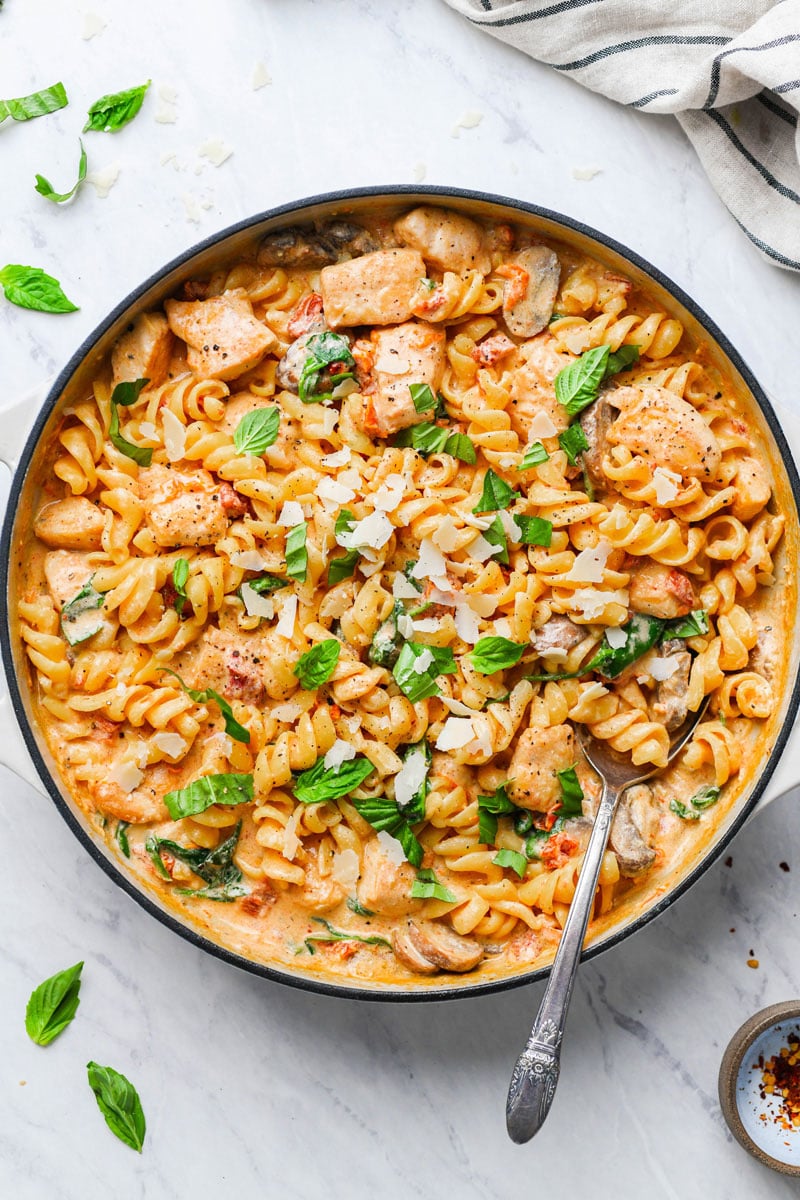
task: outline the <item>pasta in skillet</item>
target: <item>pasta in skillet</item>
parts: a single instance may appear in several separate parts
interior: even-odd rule
[[[425,206],[357,226],[345,219],[270,236],[246,259],[198,280],[124,332],[90,395],[64,414],[42,483],[19,617],[47,739],[70,788],[144,880],[201,920],[213,937],[261,961],[297,962],[331,975],[393,981],[532,963],[552,952],[573,896],[600,789],[574,738],[578,723],[638,764],[665,768],[671,734],[710,696],[710,708],[675,766],[624,796],[599,878],[596,922],[715,818],[720,794],[741,769],[756,729],[773,714],[778,686],[775,553],[784,532],[766,456],[739,403],[680,325],[627,279],[565,247],[544,245],[527,231]]]

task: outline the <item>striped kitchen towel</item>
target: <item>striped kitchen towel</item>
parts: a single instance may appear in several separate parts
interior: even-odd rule
[[[715,189],[745,233],[764,255],[781,267],[800,271],[800,170],[797,120],[800,107],[800,0],[563,0],[445,0],[472,23],[589,88],[643,112],[673,113],[693,144]]]

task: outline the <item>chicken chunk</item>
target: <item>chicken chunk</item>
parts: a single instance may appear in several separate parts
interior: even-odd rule
[[[102,511],[89,500],[82,497],[71,497],[47,505],[39,511],[34,521],[34,531],[36,536],[47,545],[53,548],[88,551],[101,549],[101,539],[104,527],[104,517]]]
[[[233,379],[254,367],[278,344],[277,336],[253,315],[252,306],[245,290],[238,287],[206,300],[191,302],[166,300],[165,307],[171,330],[188,345],[187,362],[191,370],[201,377],[225,380]]]
[[[322,295],[326,320],[331,329],[362,325],[393,325],[407,321],[412,316],[412,307],[420,280],[425,276],[425,265],[418,252],[411,249],[387,249],[373,252],[323,269],[320,275],[320,290]]]
[[[607,440],[612,445],[622,445],[635,454],[641,454],[651,463],[687,477],[706,479],[714,477],[721,460],[721,450],[714,434],[693,406],[667,389],[653,386],[637,387],[630,386],[615,389],[609,399],[621,413],[607,431]]]
[[[416,877],[413,867],[408,863],[394,863],[385,853],[378,838],[371,838],[364,847],[361,875],[358,887],[358,899],[363,906],[383,916],[393,917],[406,915],[420,910],[421,900],[411,899],[411,889]]]
[[[509,798],[519,807],[539,812],[550,812],[561,804],[561,789],[557,773],[572,766],[575,760],[573,728],[565,724],[546,728],[531,726],[523,732],[518,741],[508,770],[509,780],[507,787]]]
[[[59,611],[75,597],[92,577],[93,569],[89,564],[86,554],[60,550],[48,552],[44,561],[44,573],[48,588],[55,604]]]
[[[750,456],[744,456],[739,460],[736,474],[732,481],[736,494],[729,510],[733,516],[742,521],[749,521],[765,507],[772,495],[772,485],[766,465],[760,461]]]
[[[655,562],[648,562],[632,570],[629,588],[630,607],[633,611],[664,619],[671,619],[688,614],[696,605],[695,591],[691,579],[681,571]]]
[[[462,215],[430,206],[421,206],[409,212],[395,222],[393,231],[401,243],[419,252],[427,264],[441,271],[450,271],[461,274],[473,268],[487,275],[491,268],[491,260],[483,229],[477,223]]]
[[[348,889],[331,874],[324,876],[320,874],[317,859],[314,855],[310,855],[304,866],[305,876],[304,883],[293,890],[292,897],[301,908],[316,912],[328,912],[344,900]]]
[[[174,338],[166,317],[160,313],[142,313],[129,327],[114,345],[111,356],[114,384],[146,378],[153,387],[158,386],[166,379],[174,345]]]
[[[517,337],[531,338],[546,328],[551,318],[560,279],[560,263],[554,251],[542,244],[521,250],[497,272],[506,275],[508,282],[504,290],[503,313],[509,331]]]
[[[204,631],[199,641],[182,654],[174,668],[188,686],[201,689],[210,687],[218,691],[229,700],[234,699],[257,705],[263,703],[266,693],[264,674],[266,657],[263,639],[259,633],[235,633],[209,626]]]
[[[431,419],[431,411],[417,413],[411,394],[410,384],[428,384],[435,396],[442,377],[445,360],[445,331],[422,322],[410,322],[390,329],[372,331],[371,341],[374,348],[372,377],[374,388],[365,405],[362,424],[364,431],[371,436],[387,437],[401,429]]]
[[[147,523],[158,545],[167,548],[212,545],[224,535],[228,527],[228,519],[211,475],[204,470],[183,472],[160,465],[155,465],[139,471],[138,484],[140,498],[145,502]]]
[[[119,820],[133,824],[145,824],[167,820],[170,817],[161,797],[161,793],[154,788],[148,778],[144,785],[128,792],[115,783],[105,780],[89,785],[89,789],[100,811]],[[172,789],[168,783],[164,788],[164,794]]]
[[[565,408],[556,399],[554,388],[555,376],[573,361],[573,355],[560,353],[555,350],[555,342],[551,335],[544,333],[534,338],[520,349],[521,364],[512,372],[510,416],[513,428],[527,443],[531,438],[531,426],[537,416],[542,412],[550,419],[557,433],[565,431],[571,421]]]
[[[651,707],[653,719],[662,723],[669,732],[681,727],[688,714],[688,700],[689,682],[692,659],[690,654],[685,648],[685,643],[680,639],[671,639],[661,646],[661,656],[667,659],[674,668],[672,674],[657,683],[656,698]]]

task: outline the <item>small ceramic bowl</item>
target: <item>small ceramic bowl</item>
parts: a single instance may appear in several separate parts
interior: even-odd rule
[[[723,1114],[731,1131],[740,1144],[761,1163],[787,1175],[800,1176],[800,1126],[784,1129],[779,1118],[780,1104],[771,1096],[762,1099],[762,1071],[758,1064],[760,1059],[765,1062],[787,1045],[789,1036],[800,1034],[800,999],[766,1007],[754,1015],[740,1027],[729,1043],[721,1064],[719,1078],[719,1098]]]

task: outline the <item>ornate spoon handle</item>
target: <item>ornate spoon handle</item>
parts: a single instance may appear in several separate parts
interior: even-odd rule
[[[539,1131],[549,1112],[559,1078],[560,1052],[565,1022],[588,923],[593,906],[597,883],[613,817],[622,789],[605,783],[577,885],[545,992],[529,1038],[514,1068],[506,1105],[507,1130],[512,1140],[519,1144],[527,1142]]]

